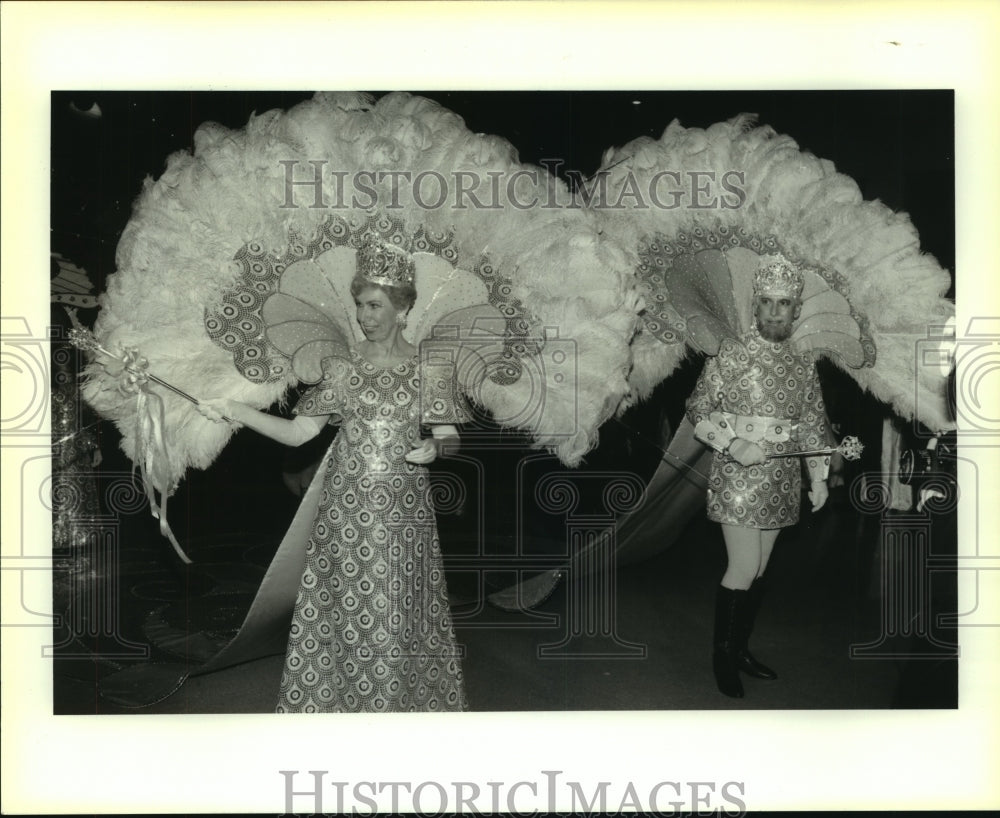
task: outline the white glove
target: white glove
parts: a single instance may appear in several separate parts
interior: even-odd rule
[[[416,447],[406,454],[404,459],[408,462],[415,464],[424,465],[432,462],[437,458],[438,452],[438,442],[433,439],[425,439]]]
[[[808,497],[812,504],[812,511],[815,512],[821,509],[828,498],[828,487],[825,481],[819,480],[811,482],[811,489],[808,493]]]
[[[225,398],[215,398],[211,399],[200,400],[196,405],[196,408],[200,414],[210,421],[217,423],[227,423],[233,420],[233,412],[232,401]]]
[[[737,438],[732,441],[727,450],[727,454],[743,466],[749,466],[763,464],[767,458],[762,448],[755,443],[741,438]]]

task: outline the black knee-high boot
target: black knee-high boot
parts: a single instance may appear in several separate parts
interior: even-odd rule
[[[750,652],[748,646],[749,637],[752,633],[764,590],[764,582],[762,577],[757,577],[746,594],[746,602],[740,618],[740,629],[737,654],[737,663],[740,670],[752,677],[767,680],[777,680],[777,674],[774,670],[759,662]]]
[[[747,591],[726,588],[720,585],[717,590],[715,609],[712,664],[717,686],[720,692],[730,697],[741,698],[745,695],[739,673],[739,665],[738,656],[741,637],[741,626]]]

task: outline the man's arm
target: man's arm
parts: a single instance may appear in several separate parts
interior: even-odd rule
[[[807,375],[804,389],[799,440],[805,450],[823,448],[829,444],[829,434],[826,423],[826,413],[817,370],[814,362],[810,356],[807,361]],[[825,503],[828,497],[827,479],[829,474],[830,456],[813,456],[806,458],[806,465],[811,481],[809,496],[813,511],[818,511]]]
[[[816,366],[810,357],[807,363],[807,375],[805,380],[799,428],[799,442],[803,450],[810,450],[823,448],[829,445],[830,438],[826,422],[826,412]],[[829,473],[830,456],[806,457],[806,466],[812,482],[826,481]]]
[[[706,360],[695,387],[686,404],[686,414],[694,427],[694,434],[697,439],[714,450],[724,452],[733,440],[735,436],[731,428],[726,425],[720,425],[711,419],[710,415],[720,404],[720,398],[724,385],[717,355]]]
[[[724,341],[718,354],[706,361],[695,388],[687,403],[687,416],[695,426],[694,435],[698,440],[718,452],[729,455],[743,466],[749,466],[764,463],[766,456],[760,446],[750,441],[737,438],[731,426],[724,420],[712,419],[712,412],[721,406],[721,396],[725,387],[725,382],[722,372],[721,359],[734,351],[734,346]]]

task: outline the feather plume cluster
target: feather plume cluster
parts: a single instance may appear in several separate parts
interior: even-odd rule
[[[675,119],[658,140],[644,137],[606,153],[594,195],[604,235],[619,244],[635,269],[641,244],[657,234],[669,237],[696,231],[740,230],[752,235],[778,237],[783,247],[808,264],[832,272],[845,286],[847,299],[867,320],[867,328],[878,352],[873,367],[842,368],[862,386],[907,419],[916,418],[934,430],[953,427],[947,407],[946,379],[936,366],[921,366],[919,345],[954,315],[954,303],[943,297],[950,284],[950,275],[929,255],[921,252],[918,233],[908,217],[876,201],[865,201],[854,179],[837,172],[832,163],[801,151],[794,140],[765,126],[755,127],[753,116],[745,114],[705,129],[685,129]],[[643,332],[634,340],[630,382],[635,398],[642,399],[678,366],[686,352],[683,343],[668,345]],[[648,194],[652,187],[661,201],[676,207],[648,207]],[[628,190],[646,194],[646,207],[637,207]]]
[[[852,306],[864,315],[878,353],[873,366],[846,370],[857,382],[900,413],[937,429],[949,428],[945,379],[937,369],[918,365],[918,344],[954,315],[954,305],[943,297],[951,278],[921,247],[909,218],[863,196],[854,181],[747,115],[703,129],[687,129],[673,121],[658,141],[645,137],[609,152],[589,194],[593,208],[552,206],[573,200],[565,185],[542,169],[521,164],[512,145],[501,137],[471,133],[460,117],[432,100],[400,92],[376,100],[363,94],[322,93],[290,110],[255,115],[238,131],[207,122],[195,134],[194,151],[172,154],[160,179],[147,179],[116,251],[117,272],[109,278],[94,333],[105,349],[139,348],[158,377],[197,397],[230,397],[263,409],[284,397],[296,380],[291,371],[280,382],[252,383],[238,372],[229,353],[209,339],[204,323],[205,312],[218,308],[241,272],[234,255],[253,242],[280,257],[290,246],[316,236],[329,217],[365,217],[375,206],[410,229],[449,235],[460,267],[471,271],[485,256],[531,315],[533,331],[547,338],[538,351],[529,346],[521,377],[513,383],[483,382],[474,395],[500,422],[529,432],[536,446],[550,450],[571,467],[595,444],[599,426],[622,406],[646,396],[681,363],[688,350],[684,343],[667,344],[646,332],[637,333],[634,296],[639,247],[653,235],[676,236],[700,228],[779,237],[783,248],[802,261],[835,274]],[[190,404],[166,392],[164,424],[170,467],[157,489],[170,492],[190,467],[206,468],[224,447],[233,431],[203,419]],[[89,367],[83,396],[103,416],[117,422],[126,454],[136,455],[136,407],[119,392],[116,379],[96,363]],[[675,207],[649,206],[650,190]],[[717,186],[704,193],[705,179]]]
[[[381,206],[391,202],[391,216],[411,227],[450,233],[467,270],[484,255],[513,283],[513,295],[525,305],[550,341],[524,368],[526,374],[513,384],[485,383],[476,396],[497,417],[531,433],[536,445],[554,451],[567,465],[575,465],[596,441],[597,431],[628,391],[629,330],[636,316],[626,297],[631,274],[625,257],[614,244],[600,241],[595,215],[586,209],[541,207],[554,199],[569,200],[567,189],[541,169],[520,164],[512,146],[502,138],[471,133],[460,117],[431,100],[399,92],[375,101],[365,95],[321,93],[294,108],[255,116],[239,131],[206,122],[195,134],[194,151],[170,155],[162,177],[146,181],[116,252],[116,273],[110,277],[94,332],[105,348],[138,347],[157,376],[198,397],[229,397],[263,409],[285,396],[295,377],[264,385],[249,382],[234,368],[231,356],[209,339],[203,324],[205,311],[217,307],[238,274],[233,255],[249,242],[281,253],[295,237],[315,236],[325,218],[365,211],[373,198],[353,184],[359,173]],[[203,419],[189,403],[164,394],[165,430],[171,473],[159,490],[172,491],[187,469],[208,467],[233,432]],[[87,402],[120,427],[125,454],[135,456],[135,409],[98,364],[92,364],[83,391]],[[466,205],[475,199],[488,206],[454,207],[458,184],[464,185]],[[321,173],[322,189],[287,182],[309,180]],[[441,179],[449,193],[438,206]],[[344,185],[338,202],[337,178]]]

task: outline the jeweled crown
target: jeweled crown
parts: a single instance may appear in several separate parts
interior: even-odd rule
[[[386,286],[404,286],[413,284],[415,275],[415,263],[413,257],[404,249],[370,238],[357,250],[357,274],[371,283]]]
[[[780,254],[762,256],[754,278],[754,295],[766,294],[787,296],[797,299],[801,297],[804,285],[804,281],[801,271]]]

